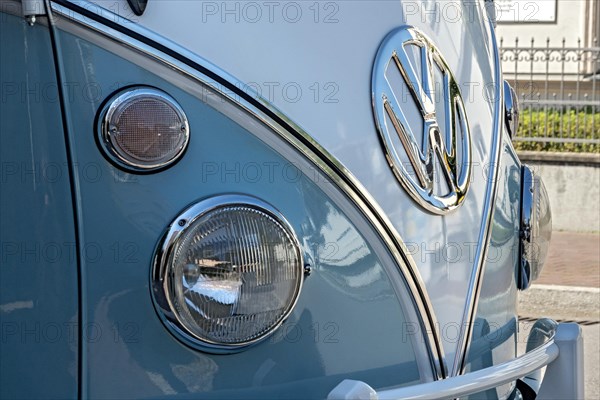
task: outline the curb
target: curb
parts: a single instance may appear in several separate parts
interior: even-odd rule
[[[518,308],[520,316],[531,318],[549,317],[558,320],[571,321],[600,322],[600,288],[566,286],[552,285],[533,285],[525,291],[519,293],[519,303]]]
[[[570,153],[566,152],[562,153],[557,152],[529,151],[517,151],[519,159],[524,162],[540,162],[558,164],[568,164],[579,165],[600,166],[600,154],[590,153]]]
[[[600,288],[589,287],[573,286],[560,285],[544,284],[533,284],[530,289],[543,291],[546,290],[564,292],[590,293],[595,294],[600,294]]]

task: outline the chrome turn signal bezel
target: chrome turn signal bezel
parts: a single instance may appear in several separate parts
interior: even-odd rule
[[[198,202],[188,208],[175,218],[168,228],[157,248],[152,264],[150,285],[154,304],[163,323],[177,338],[189,346],[202,351],[219,354],[239,351],[264,340],[277,330],[293,311],[298,301],[303,286],[305,273],[303,255],[299,241],[292,227],[283,215],[271,205],[261,200],[251,196],[236,194],[228,194],[209,198]],[[298,279],[293,298],[286,310],[276,323],[269,329],[254,339],[238,343],[220,343],[199,337],[188,329],[180,317],[173,302],[173,288],[169,278],[172,273],[171,264],[173,260],[177,244],[187,230],[196,220],[217,209],[225,207],[237,207],[237,206],[254,208],[266,214],[284,228],[292,241],[299,263]]]
[[[137,173],[152,172],[165,169],[179,160],[187,148],[190,138],[190,129],[188,119],[183,109],[175,99],[165,92],[155,88],[143,86],[135,86],[121,90],[108,99],[100,113],[98,132],[98,142],[105,155],[115,164],[124,169]],[[115,136],[117,129],[115,122],[119,112],[128,105],[141,100],[151,100],[160,103],[174,112],[180,122],[179,127],[182,138],[179,145],[171,152],[153,162],[144,162],[126,153],[116,141]]]

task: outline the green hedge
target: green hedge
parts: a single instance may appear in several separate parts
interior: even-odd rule
[[[548,137],[564,138],[593,139],[600,140],[600,113],[594,113],[582,111],[577,112],[573,110],[563,112],[554,110],[544,111],[538,111],[522,110],[520,117],[520,121],[518,133],[518,137],[546,137],[546,123],[548,126]],[[514,140],[516,150],[545,151],[572,152],[585,152],[596,153],[600,151],[599,144],[577,143],[541,142],[519,141]],[[562,137],[561,134],[561,117],[562,119]],[[579,120],[579,125],[577,128],[577,120]]]

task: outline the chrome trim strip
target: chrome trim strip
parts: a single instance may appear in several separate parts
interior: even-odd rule
[[[187,344],[204,351],[220,353],[224,351],[241,350],[253,344],[261,342],[277,330],[292,312],[298,300],[304,282],[304,262],[300,244],[293,228],[281,213],[271,205],[255,197],[239,194],[227,194],[204,199],[188,207],[175,218],[168,228],[155,252],[151,276],[151,286],[154,303],[164,324],[179,338]],[[266,214],[279,224],[293,243],[298,260],[299,278],[294,293],[293,299],[276,324],[256,338],[239,343],[219,343],[196,335],[187,328],[175,305],[173,282],[170,278],[174,275],[172,266],[175,249],[185,231],[198,219],[210,212],[223,207],[234,207],[236,206],[251,208]]]
[[[116,41],[169,67],[203,84],[211,87],[225,97],[256,117],[277,133],[294,148],[302,153],[340,188],[354,203],[379,234],[404,276],[418,314],[421,318],[433,371],[436,379],[444,379],[447,375],[447,367],[441,340],[437,329],[438,325],[433,308],[424,284],[417,268],[400,236],[380,207],[355,177],[337,160],[304,131],[267,101],[256,94],[252,99],[257,105],[253,104],[244,97],[251,97],[238,89],[241,82],[207,62],[197,55],[166,39],[95,4],[92,10],[101,10],[105,16],[94,15],[101,19],[111,16],[112,25],[117,25],[124,30],[129,31],[175,53],[186,60],[207,70],[216,77],[226,80],[230,85],[233,93],[227,93],[211,85],[197,69],[141,41],[83,15],[76,11],[80,7],[69,2],[59,0],[60,4],[56,2],[51,2],[52,11],[61,17],[55,21],[52,15],[53,25],[69,20],[86,27],[112,40]],[[114,21],[122,21],[128,23],[126,28]],[[234,98],[233,94],[237,94],[241,98]],[[94,14],[88,8],[87,12]]]
[[[504,120],[503,83],[500,57],[493,21],[489,21],[489,27],[491,34],[491,40],[493,44],[495,67],[495,83],[494,87],[498,96],[495,100],[494,119],[494,125],[492,135],[491,161],[488,171],[488,186],[484,206],[484,224],[480,232],[478,243],[480,247],[474,264],[476,265],[471,275],[463,317],[462,325],[455,357],[450,376],[455,376],[463,373],[465,368],[473,331],[474,320],[478,304],[485,268],[485,262],[487,255],[492,228],[492,224],[497,187],[497,178],[501,156],[501,145],[503,138],[503,126]]]

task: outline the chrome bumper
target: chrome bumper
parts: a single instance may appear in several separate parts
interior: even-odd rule
[[[522,378],[538,395],[537,399],[584,399],[583,362],[583,339],[581,329],[576,323],[557,323],[548,319],[541,319],[536,322],[529,335],[525,354],[508,362],[447,379],[405,387],[394,388],[377,391],[362,381],[344,380],[329,393],[328,399],[333,400],[341,399],[350,400],[404,399],[451,399],[479,393]],[[541,371],[547,366],[545,374]]]

